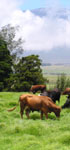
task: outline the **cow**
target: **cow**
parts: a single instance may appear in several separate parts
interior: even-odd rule
[[[67,97],[67,99],[63,106],[61,106],[63,110],[65,108],[70,108],[70,93]]]
[[[66,88],[62,93],[62,95],[66,95],[70,94],[70,88]]]
[[[55,104],[57,100],[59,103],[60,101],[61,91],[60,90],[56,88],[57,89],[49,90],[45,91],[40,94],[41,95],[50,97],[53,101]]]
[[[41,91],[41,94],[45,89],[46,91],[46,85],[33,85],[30,89],[30,93],[31,91],[34,95],[37,91]]]
[[[20,114],[22,119],[23,117],[23,113],[25,109],[27,118],[30,118],[29,113],[29,111],[40,111],[41,113],[41,119],[43,119],[43,114],[45,114],[47,120],[48,118],[48,113],[54,112],[56,116],[56,117],[60,117],[61,107],[58,106],[54,103],[53,103],[52,99],[46,96],[44,97],[45,96],[40,96],[29,94],[24,94],[19,97],[20,107]],[[11,111],[17,108],[15,107],[14,108],[7,110],[9,111]]]

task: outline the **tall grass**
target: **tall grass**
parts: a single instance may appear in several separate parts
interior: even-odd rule
[[[59,121],[56,117],[54,113],[49,114],[48,116],[49,116],[48,120],[46,120],[45,115],[43,119],[44,120],[40,120],[40,113],[36,112],[32,113],[30,113],[30,117],[29,121],[24,113],[23,120],[20,117],[20,109],[18,105],[17,109],[12,112],[8,112],[7,109],[12,107],[18,102],[19,96],[23,93],[5,92],[1,92],[0,95],[0,149],[3,150],[69,150],[70,148],[70,109],[66,109],[61,111],[61,115]],[[65,103],[66,97],[67,96],[61,96],[61,99],[60,106]],[[57,104],[58,106],[58,103]]]

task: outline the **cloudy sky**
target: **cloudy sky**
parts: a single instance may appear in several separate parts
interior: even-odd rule
[[[70,7],[70,0],[34,0],[36,1],[30,0],[2,0],[0,4],[0,28],[5,25],[9,24],[9,23],[13,25],[14,26],[19,25],[20,27],[20,29],[18,33],[17,34],[18,38],[20,35],[25,41],[25,43],[23,45],[24,49],[27,50],[31,51],[32,50],[40,50],[49,51],[55,49],[53,48],[61,47],[65,47],[65,46],[69,48],[70,46],[70,12],[67,13],[68,17],[67,19],[56,17],[56,18],[54,17],[57,12],[60,8],[69,9]],[[38,16],[32,13],[30,10],[38,8],[44,8],[44,7],[46,8],[45,10],[47,13],[47,8],[50,8],[51,8],[51,11],[48,11],[48,17],[47,15],[43,17]],[[25,10],[27,11],[24,11]]]

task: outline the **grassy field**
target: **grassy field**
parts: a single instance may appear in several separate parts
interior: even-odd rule
[[[62,73],[66,73],[65,74],[70,76],[70,65],[52,65],[50,66],[43,66],[42,68],[44,76],[49,75],[61,75]]]
[[[19,97],[22,93],[4,92],[0,92],[0,149],[3,150],[70,150],[70,109],[66,109],[61,111],[61,115],[59,121],[56,117],[54,113],[49,114],[48,116],[49,116],[48,120],[45,119],[45,115],[43,119],[44,120],[40,120],[40,113],[37,112],[31,113],[30,114],[31,119],[28,120],[25,114],[23,120],[20,118],[20,114],[19,112],[20,110],[18,105],[17,108],[17,109],[12,112],[8,112],[7,109],[13,107],[18,101]],[[61,99],[60,106],[65,103],[66,97],[67,96],[61,96]],[[57,104],[58,106],[58,103]]]

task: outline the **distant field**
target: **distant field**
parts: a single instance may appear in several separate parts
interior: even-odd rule
[[[65,75],[70,75],[70,66],[68,65],[53,65],[49,66],[43,66],[42,68],[44,76],[49,75],[61,75],[63,73],[67,74]]]
[[[46,85],[47,89],[51,89],[55,87],[57,79],[58,76],[56,75],[46,75],[45,78],[47,78],[49,81],[49,83],[46,83]]]
[[[53,88],[55,85],[56,81],[58,77],[59,76],[64,73],[67,77],[68,78],[70,78],[70,66],[68,65],[52,65],[50,66],[44,66],[43,65],[42,70],[44,77],[48,79],[49,81],[48,88]]]
[[[40,120],[40,113],[38,112],[30,113],[30,119],[27,119],[27,118],[24,112],[24,116],[23,121],[20,117],[20,108],[21,107],[17,106],[17,109],[11,112],[8,112],[7,109],[12,107],[16,105],[18,101],[19,97],[23,92],[22,93],[18,92],[0,92],[0,150],[70,150],[70,113],[70,109],[66,109],[61,111],[61,115],[59,121],[56,117],[54,113],[52,113],[48,115],[48,119],[46,119],[44,115],[43,120]],[[61,96],[60,102],[59,106],[63,105],[66,99],[66,96]],[[58,103],[57,104],[58,106]]]

